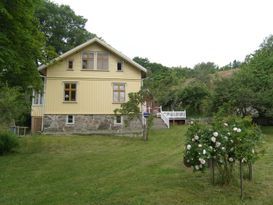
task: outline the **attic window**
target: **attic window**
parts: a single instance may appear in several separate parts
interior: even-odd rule
[[[106,52],[97,52],[97,70],[108,70],[109,64],[109,54]]]
[[[117,62],[117,71],[123,71],[123,63],[121,62]]]
[[[73,60],[69,60],[68,63],[68,69],[73,69]]]
[[[94,69],[94,52],[88,52],[86,51],[82,53],[82,69]]]

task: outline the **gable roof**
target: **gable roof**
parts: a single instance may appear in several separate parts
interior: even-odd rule
[[[137,68],[141,71],[145,73],[147,72],[146,68],[135,62],[131,59],[114,48],[105,42],[96,37],[74,48],[59,56],[52,60],[47,64],[39,66],[38,69],[40,71],[44,70],[44,69],[53,64],[61,60],[78,51],[94,43],[97,43],[101,45],[109,50],[114,53],[121,58],[125,60]]]

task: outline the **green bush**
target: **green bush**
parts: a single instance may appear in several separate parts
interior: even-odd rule
[[[19,144],[18,139],[16,135],[10,132],[5,131],[1,131],[0,134],[0,155],[2,155],[6,153],[10,152],[15,148],[19,146]]]

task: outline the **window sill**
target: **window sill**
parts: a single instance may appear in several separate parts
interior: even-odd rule
[[[43,104],[32,104],[33,107],[39,107],[43,106]]]
[[[70,68],[66,69],[66,71],[74,71],[74,69],[68,69]]]
[[[63,101],[64,104],[77,104],[77,101]]]
[[[104,70],[90,69],[81,69],[81,71],[91,71],[104,72],[109,72],[109,70]]]
[[[122,70],[118,70],[115,72],[125,72]]]
[[[122,104],[126,102],[124,102],[112,102],[112,104]]]

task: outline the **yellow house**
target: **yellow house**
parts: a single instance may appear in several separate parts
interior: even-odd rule
[[[55,59],[49,64],[40,66],[38,69],[43,76],[44,88],[43,94],[38,93],[34,93],[34,95],[31,115],[32,119],[32,132],[41,131],[48,133],[121,133],[137,131],[141,127],[140,123],[135,122],[131,123],[129,127],[125,127],[123,122],[126,116],[115,116],[113,110],[120,107],[120,105],[128,100],[128,93],[133,92],[138,92],[142,84],[142,79],[146,73],[146,69],[115,49],[105,42],[97,38],[93,38],[85,43],[63,54]]]

